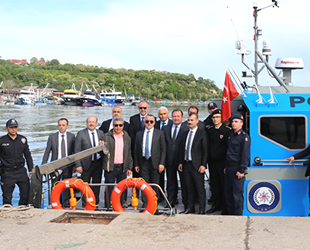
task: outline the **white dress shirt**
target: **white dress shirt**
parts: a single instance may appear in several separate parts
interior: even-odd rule
[[[62,135],[64,135],[65,147],[66,153],[66,155],[68,151],[67,148],[68,148],[67,145],[67,134],[66,132],[63,134],[59,132],[58,133],[58,159],[61,159],[62,157],[61,152],[62,154],[61,149]]]
[[[151,131],[149,133],[149,155],[151,158],[151,148],[153,135],[154,131],[154,127],[150,130],[145,129],[144,131],[143,140],[143,145],[142,143],[143,147],[142,147],[143,149],[142,156],[146,157],[145,156],[145,147],[146,141],[147,131]]]
[[[185,148],[185,156],[184,160],[192,161],[191,151],[192,147],[193,140],[195,136],[195,134],[198,128],[198,126],[195,126],[197,127],[192,130],[192,129],[189,130],[186,141]],[[191,134],[191,130],[193,132],[191,137],[191,141],[189,145],[189,149],[187,148],[190,132]],[[186,159],[186,153],[188,149],[189,151],[189,159]]]
[[[99,145],[99,141],[97,132],[96,130],[92,131],[91,132],[88,128],[88,132],[92,146],[95,145],[95,147]],[[100,159],[100,155],[101,154],[97,153],[97,160]],[[95,143],[93,141],[93,137],[92,133],[94,133]],[[92,160],[94,160],[93,157],[92,155]]]
[[[176,127],[177,126],[178,126],[177,129],[175,140],[177,138],[181,125],[182,124],[177,125],[173,124],[172,126],[171,133],[171,140],[173,137],[174,131]]]

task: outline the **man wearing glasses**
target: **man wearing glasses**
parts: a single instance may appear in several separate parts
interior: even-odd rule
[[[224,195],[224,172],[226,156],[227,148],[227,141],[229,137],[231,132],[231,128],[222,124],[221,120],[222,116],[220,109],[216,109],[210,116],[212,120],[214,125],[207,128],[208,137],[209,139],[208,143],[209,143],[208,149],[209,149],[208,159],[208,163],[212,188],[213,205],[212,205],[211,209],[207,210],[207,213],[213,213],[217,211],[222,211],[222,213],[225,213]]]
[[[134,163],[134,166],[136,166],[136,160],[134,155],[134,151],[136,135],[138,131],[144,130],[145,127],[144,122],[146,116],[149,109],[149,105],[148,105],[147,101],[143,100],[139,103],[138,110],[139,108],[139,114],[134,115],[130,117],[130,124],[129,131],[129,135],[131,138],[131,142],[132,148],[131,146],[132,151],[132,155]],[[139,177],[139,175],[134,169],[133,173],[133,177]]]
[[[103,160],[103,167],[104,171],[105,183],[117,183],[123,180],[131,174],[133,166],[133,162],[131,154],[131,140],[127,132],[123,130],[124,128],[124,121],[122,117],[114,117],[113,122],[113,130],[111,130],[105,134],[104,133],[103,139],[110,154],[110,158],[108,155],[104,155]],[[126,199],[128,197],[123,192],[121,199],[121,201],[124,207],[128,207]],[[110,201],[112,190],[113,192],[113,186],[108,186],[109,201]]]
[[[135,157],[135,169],[137,173],[140,173],[141,177],[147,182],[159,184],[160,177],[160,173],[164,170],[165,166],[166,154],[166,145],[164,132],[160,130],[154,128],[155,122],[155,118],[153,115],[147,114],[144,121],[145,129],[137,133],[135,143],[135,149],[134,153]],[[142,198],[143,204],[143,208],[145,208],[147,204],[147,197],[143,194]],[[158,188],[154,188],[158,199]]]

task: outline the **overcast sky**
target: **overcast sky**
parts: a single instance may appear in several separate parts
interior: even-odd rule
[[[245,41],[248,50],[252,52],[248,57],[249,63],[253,65],[253,1],[245,0],[224,1],[196,0],[159,0],[155,1],[141,0],[40,0],[18,1],[1,1],[0,8],[0,56],[4,59],[25,59],[29,60],[33,57],[42,58],[47,60],[58,59],[61,64],[69,63],[118,68],[155,70],[186,74],[194,74],[196,78],[201,77],[213,80],[218,87],[223,88],[226,66],[233,67],[238,74],[245,69],[235,47],[235,43],[238,39],[231,20],[232,19],[239,37]],[[294,85],[308,85],[310,78],[310,37],[309,26],[310,22],[309,11],[310,2],[305,0],[292,1],[288,0],[280,0],[279,4],[280,8],[269,8],[259,12],[258,25],[263,31],[263,35],[259,42],[260,51],[263,39],[268,39],[271,45],[272,53],[270,63],[273,67],[278,57],[299,57],[304,60],[305,69],[293,71]],[[276,85],[275,81],[268,79],[264,71],[260,76],[259,81],[261,85]],[[256,0],[259,8],[271,5],[271,0]],[[248,84],[252,86],[253,80],[247,79]]]

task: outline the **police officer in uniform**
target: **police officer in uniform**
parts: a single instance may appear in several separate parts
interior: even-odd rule
[[[224,201],[224,172],[226,156],[227,148],[227,141],[229,137],[231,132],[231,128],[225,125],[221,122],[222,114],[221,109],[216,109],[210,116],[214,124],[205,130],[207,130],[209,140],[208,141],[209,145],[208,147],[209,151],[208,158],[208,164],[210,173],[210,177],[212,185],[212,190],[213,204],[211,208],[206,213],[212,213],[218,211],[225,210]]]
[[[29,179],[30,179],[33,166],[33,162],[27,141],[26,137],[19,134],[17,134],[18,128],[18,122],[14,119],[9,119],[6,124],[7,135],[0,137],[0,152],[1,170],[1,174],[3,198],[3,204],[11,204],[12,196],[16,183],[19,187],[20,195],[19,205],[28,205],[29,190],[30,186]],[[27,163],[29,173],[29,177],[26,170],[24,166],[25,162],[25,158]]]
[[[249,162],[250,158],[250,138],[248,134],[242,130],[244,118],[241,114],[236,114],[232,116],[231,123],[233,131],[228,139],[227,145],[226,164],[226,168],[224,169],[225,177],[225,199],[227,210],[228,215],[242,215],[243,211],[244,197],[243,198],[245,176]]]
[[[211,115],[214,111],[218,109],[217,104],[214,102],[210,102],[208,105],[208,109],[209,115],[203,122],[205,123],[205,127],[208,128],[213,125],[213,123]]]

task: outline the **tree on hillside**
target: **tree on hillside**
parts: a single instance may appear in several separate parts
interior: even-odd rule
[[[33,57],[30,59],[30,63],[34,63],[34,62],[38,61],[37,57]]]

